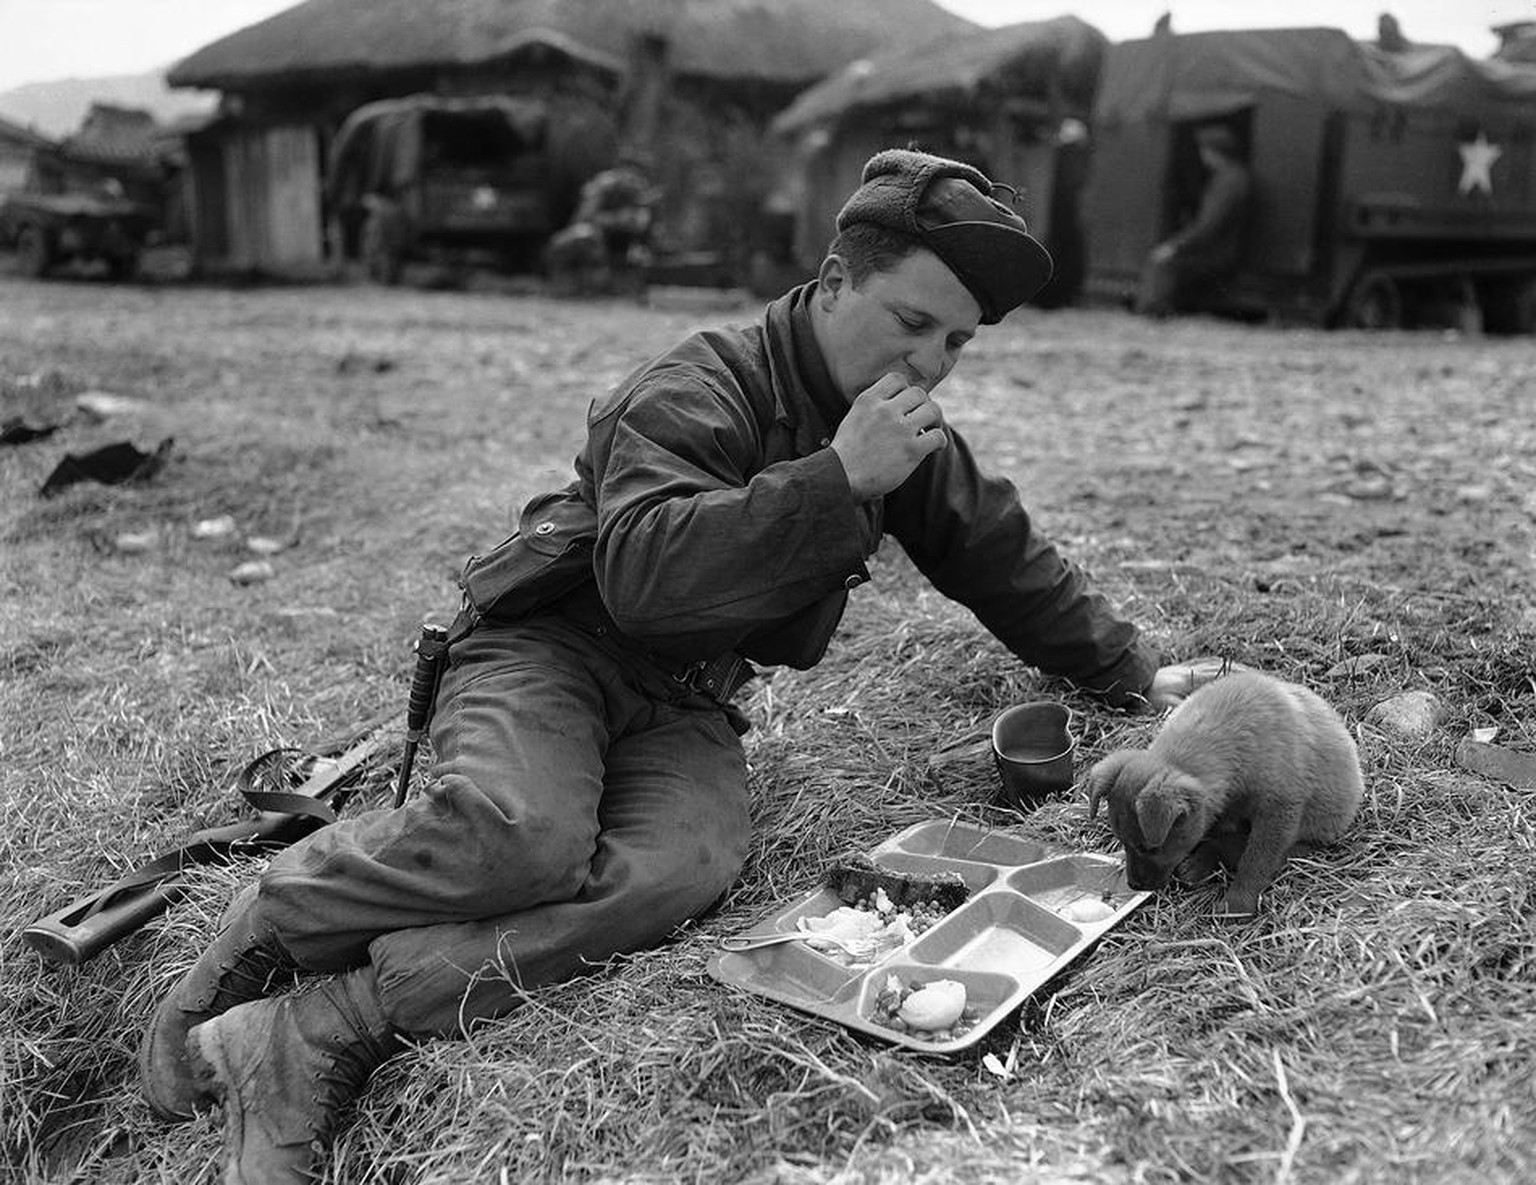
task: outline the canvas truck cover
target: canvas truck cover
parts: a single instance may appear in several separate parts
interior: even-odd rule
[[[1254,103],[1263,94],[1289,95],[1348,112],[1365,112],[1381,104],[1456,110],[1502,108],[1527,114],[1536,98],[1536,68],[1518,63],[1472,60],[1454,47],[1426,46],[1390,53],[1330,28],[1298,28],[1171,35],[1115,44],[1110,48],[1095,110],[1097,124],[1113,124],[1160,120],[1185,121],[1220,115]]]
[[[328,196],[339,205],[352,205],[368,192],[396,193],[418,179],[422,163],[422,121],[427,112],[472,113],[493,110],[502,112],[510,128],[529,144],[541,139],[549,108],[539,100],[502,96],[488,96],[454,99],[429,94],[373,102],[355,110],[338,129],[331,151],[331,164],[327,181]]]

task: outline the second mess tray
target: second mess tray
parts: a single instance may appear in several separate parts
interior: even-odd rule
[[[1151,896],[1128,888],[1120,858],[1058,849],[1026,837],[949,820],[934,820],[909,827],[867,852],[878,869],[907,875],[957,874],[969,889],[968,899],[908,940],[867,960],[798,940],[714,955],[708,969],[715,979],[896,1044],[931,1053],[953,1053],[973,1044]],[[942,980],[964,985],[966,1011],[960,1023],[938,1031],[921,1031],[892,1022],[891,979],[906,991]],[[756,924],[743,938],[796,934],[816,938],[802,923],[814,924],[845,905],[831,887],[817,890]]]

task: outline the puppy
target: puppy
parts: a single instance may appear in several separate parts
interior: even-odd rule
[[[1128,884],[1134,889],[1161,889],[1175,871],[1187,883],[1203,880],[1221,866],[1235,870],[1220,910],[1227,915],[1255,914],[1259,899],[1294,849],[1336,841],[1354,818],[1362,797],[1363,785],[1355,744],[1339,714],[1309,689],[1254,672],[1228,674],[1196,690],[1169,715],[1148,750],[1117,749],[1094,766],[1088,778],[1088,816],[1094,818],[1100,799],[1108,798],[1108,823],[1125,848]]]

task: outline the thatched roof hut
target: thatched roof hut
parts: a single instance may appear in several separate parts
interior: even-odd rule
[[[551,143],[566,160],[551,174],[566,177],[579,159],[593,173],[622,146],[640,149],[667,167],[659,226],[668,232],[677,253],[741,255],[751,217],[779,168],[768,142],[767,124],[800,90],[857,57],[977,27],[929,0],[544,0],[308,0],[200,49],[170,68],[170,85],[223,90],[220,120],[194,137],[191,146],[206,255],[265,263],[349,254],[352,233],[326,234],[314,198],[333,134],[348,114],[367,103],[417,94],[456,96],[511,94],[541,98],[551,106]],[[554,206],[570,205],[563,181]]]
[[[857,3],[828,3],[824,0],[305,0],[294,7],[208,45],[173,66],[167,77],[172,86],[243,90],[323,78],[336,82],[349,73],[483,65],[537,47],[621,71],[636,37],[658,37],[668,42],[670,68],[679,76],[803,86],[880,47],[927,40],[976,26],[928,0],[861,0]]]
[[[796,145],[791,183],[777,196],[783,216],[793,220],[786,262],[802,272],[814,267],[827,241],[838,206],[858,180],[861,164],[880,148],[911,144],[970,162],[1020,190],[1026,220],[1045,238],[1057,262],[1057,277],[1041,298],[1042,304],[1070,301],[1081,279],[1081,252],[1075,206],[1087,150],[1083,140],[1109,42],[1101,32],[1076,17],[1064,16],[992,29],[964,31],[853,62],[803,93],[771,123],[774,134]]]
[[[167,145],[163,136],[164,130],[149,110],[98,101],[93,102],[79,130],[65,139],[64,146],[70,153],[106,161],[152,166],[167,156]]]
[[[1010,105],[1025,99],[1055,102],[1065,110],[1085,115],[1092,107],[1099,73],[1108,43],[1103,34],[1076,17],[1064,16],[1055,19],[1021,23],[995,29],[957,31],[941,39],[853,62],[803,93],[774,121],[774,130],[789,135],[814,125],[841,122],[867,113],[913,103],[972,111],[986,104]]]

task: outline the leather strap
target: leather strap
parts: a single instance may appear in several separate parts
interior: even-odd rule
[[[78,921],[100,912],[131,892],[182,875],[190,866],[227,862],[234,857],[292,843],[297,838],[337,819],[336,809],[362,773],[367,762],[396,740],[389,730],[381,729],[334,759],[295,748],[274,748],[249,761],[234,778],[234,787],[250,805],[267,816],[195,832],[185,844],[137,866],[100,891]],[[304,781],[293,790],[262,788],[291,781],[296,776],[304,776]]]

